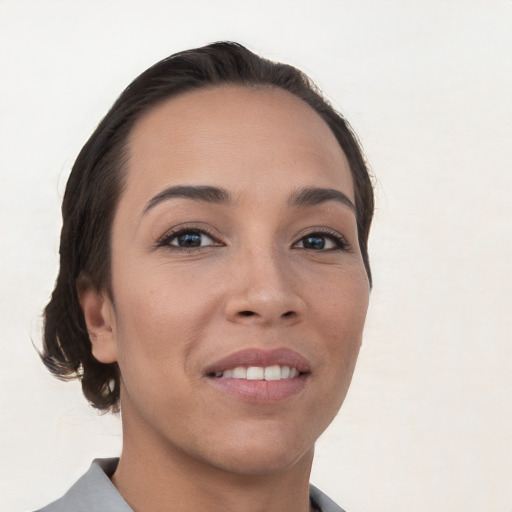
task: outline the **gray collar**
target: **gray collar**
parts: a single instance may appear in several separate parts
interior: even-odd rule
[[[134,512],[122,497],[109,478],[114,472],[118,464],[119,458],[109,458],[107,459],[95,459],[88,470],[67,492],[64,496],[36,512]],[[323,512],[345,512],[339,506],[314,486],[310,484],[310,497],[316,507]]]

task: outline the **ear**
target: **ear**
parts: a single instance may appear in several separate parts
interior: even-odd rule
[[[112,302],[107,293],[97,291],[92,285],[86,285],[79,288],[79,299],[84,316],[92,347],[92,354],[100,363],[112,363],[117,361],[117,346],[115,332],[115,314]]]

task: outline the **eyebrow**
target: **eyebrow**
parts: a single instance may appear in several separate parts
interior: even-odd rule
[[[306,187],[298,190],[291,195],[289,201],[289,205],[297,207],[304,207],[315,206],[328,201],[336,201],[346,206],[355,213],[356,209],[354,203],[342,192],[336,189],[315,187]]]
[[[232,199],[230,194],[226,189],[210,186],[193,186],[177,185],[165,189],[149,200],[144,209],[142,215],[146,214],[150,210],[162,202],[174,198],[185,198],[204,202],[227,205],[232,203]]]
[[[142,213],[142,216],[162,202],[174,198],[185,198],[209,203],[229,205],[233,203],[232,197],[228,190],[218,187],[202,185],[198,186],[186,185],[178,185],[169,187],[160,192],[148,201]],[[289,205],[295,207],[304,207],[315,206],[330,201],[336,201],[346,206],[355,213],[355,207],[352,201],[342,192],[336,189],[315,187],[304,187],[291,194],[288,201]]]

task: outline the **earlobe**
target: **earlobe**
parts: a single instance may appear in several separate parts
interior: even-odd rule
[[[117,346],[115,334],[115,320],[113,307],[110,299],[105,292],[99,292],[91,286],[87,286],[82,288],[79,292],[79,300],[84,316],[92,347],[92,354],[99,362],[106,363],[112,363],[117,361]]]

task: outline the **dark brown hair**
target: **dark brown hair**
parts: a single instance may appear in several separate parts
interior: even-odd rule
[[[79,154],[68,180],[62,206],[63,224],[60,243],[60,268],[54,291],[44,313],[43,362],[54,375],[64,380],[76,378],[81,380],[83,393],[93,406],[101,410],[117,410],[119,405],[119,370],[117,363],[107,364],[101,363],[92,356],[91,345],[78,295],[78,288],[85,283],[99,291],[104,290],[112,296],[110,277],[111,257],[110,252],[110,235],[113,218],[123,187],[126,146],[129,133],[142,114],[162,101],[186,91],[226,84],[237,84],[243,86],[269,86],[283,89],[300,98],[312,107],[329,126],[348,159],[354,184],[356,213],[359,242],[365,267],[371,284],[371,276],[367,246],[368,236],[374,208],[374,198],[371,180],[357,139],[344,119],[324,98],[307,76],[292,66],[267,60],[256,55],[237,43],[221,42],[175,54],[157,63],[144,72],[127,87],[98,126]]]

